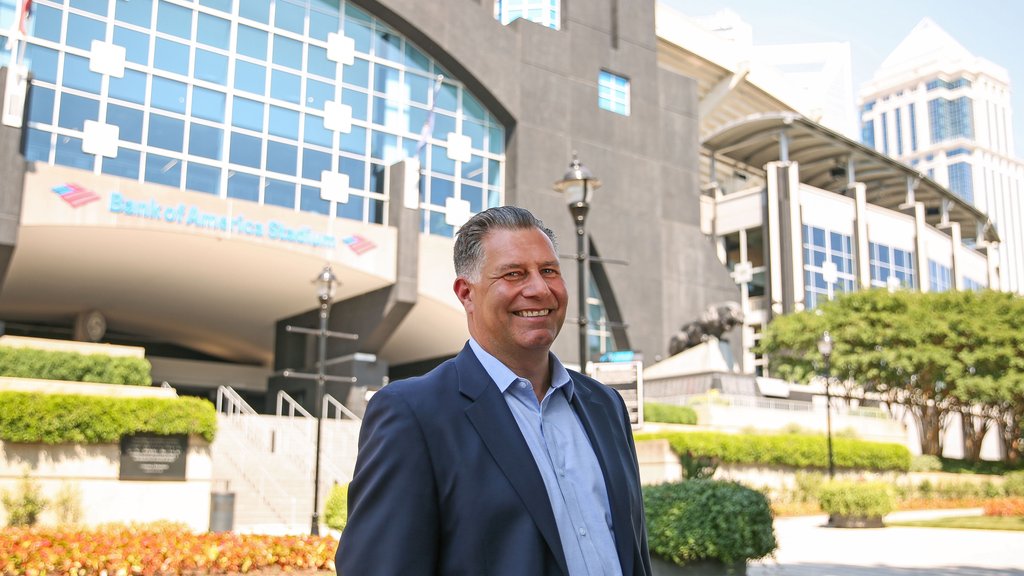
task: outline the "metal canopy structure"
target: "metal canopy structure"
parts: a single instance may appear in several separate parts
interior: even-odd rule
[[[955,222],[960,224],[962,237],[983,242],[1000,242],[994,226],[988,216],[941,185],[910,167],[834,131],[792,112],[772,112],[752,115],[723,126],[703,140],[702,145],[715,160],[725,158],[763,175],[765,164],[776,161],[794,161],[799,163],[799,178],[802,183],[821,189],[843,194],[850,183],[859,182],[866,186],[867,202],[892,210],[906,209],[910,203],[919,202],[925,205],[927,223],[936,227]]]

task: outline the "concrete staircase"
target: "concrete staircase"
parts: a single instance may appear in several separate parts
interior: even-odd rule
[[[314,459],[316,420],[303,411],[281,416],[258,415],[228,388],[221,391],[218,397],[218,434],[211,448],[213,464],[213,491],[234,493],[234,530],[241,532],[282,533],[309,533],[313,507]],[[321,522],[323,506],[332,485],[350,482],[355,460],[359,421],[354,419],[324,420],[321,440],[320,491]]]

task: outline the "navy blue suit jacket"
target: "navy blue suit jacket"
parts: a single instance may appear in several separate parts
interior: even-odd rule
[[[377,392],[367,406],[359,440],[359,452],[348,498],[349,519],[335,558],[340,576],[568,576],[563,550],[543,480],[503,396],[467,345],[460,354],[423,376],[394,382]],[[609,495],[617,553],[624,576],[649,576],[651,572],[638,468],[628,415],[620,395],[594,380],[570,370],[576,388],[572,405],[585,429],[603,471]]]

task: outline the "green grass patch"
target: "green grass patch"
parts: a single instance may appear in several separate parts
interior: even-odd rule
[[[1013,517],[983,516],[966,516],[964,517],[951,517],[928,520],[885,522],[886,526],[924,527],[966,529],[995,530],[1024,531],[1024,517],[1017,516]]]

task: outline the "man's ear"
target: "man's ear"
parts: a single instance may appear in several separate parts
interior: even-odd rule
[[[469,311],[472,304],[471,287],[470,283],[464,278],[458,276],[454,282],[453,289],[457,297],[463,305],[466,310]]]

